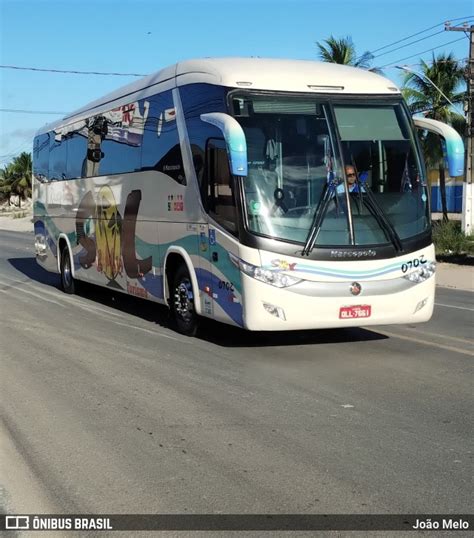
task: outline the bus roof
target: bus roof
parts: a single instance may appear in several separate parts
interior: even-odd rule
[[[182,61],[122,87],[80,108],[56,122],[46,125],[38,131],[38,135],[53,129],[146,97],[167,89],[194,83],[204,83],[247,89],[293,92],[378,95],[383,94],[399,95],[400,91],[391,80],[370,71],[343,65],[316,61],[257,58],[208,58]]]

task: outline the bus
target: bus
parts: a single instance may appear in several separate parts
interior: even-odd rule
[[[426,174],[414,126],[437,132],[445,142],[447,165],[452,176],[462,174],[464,155],[462,140],[450,126],[424,118],[412,119],[399,89],[384,76],[348,66],[310,61],[251,58],[210,58],[180,62],[121,88],[40,129],[34,139],[33,157],[35,250],[38,263],[47,270],[59,273],[63,290],[71,294],[80,280],[169,306],[177,331],[194,336],[203,317],[254,331],[292,330],[425,322],[431,317],[434,303],[436,263],[431,234],[430,210]]]

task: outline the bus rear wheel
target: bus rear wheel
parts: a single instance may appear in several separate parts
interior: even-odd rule
[[[195,336],[198,329],[198,317],[195,311],[194,303],[195,299],[190,276],[186,266],[182,263],[178,268],[174,276],[171,297],[171,308],[174,322],[178,331],[183,334],[189,336]]]
[[[75,294],[75,283],[74,279],[72,275],[71,260],[68,248],[64,247],[61,252],[61,261],[60,265],[61,279],[61,286],[63,291],[68,294]]]

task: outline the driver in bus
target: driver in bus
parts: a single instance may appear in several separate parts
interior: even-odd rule
[[[367,178],[366,175],[368,173],[364,172],[358,177],[355,167],[352,165],[345,165],[345,173],[347,180],[348,192],[364,192],[364,184]],[[338,194],[345,192],[345,185],[346,184],[342,183],[338,185],[336,190]]]

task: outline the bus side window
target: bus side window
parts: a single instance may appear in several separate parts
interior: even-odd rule
[[[64,130],[60,128],[52,132],[54,137],[50,140],[49,155],[49,179],[57,181],[66,179],[67,155],[67,139],[64,135]]]
[[[88,135],[87,127],[85,121],[76,124],[74,130],[68,133],[67,146],[67,179],[74,179],[83,177],[83,171],[84,161],[87,157]]]
[[[34,141],[33,162],[33,174],[35,179],[41,182],[45,182],[49,180],[49,157],[50,135],[51,134],[48,133],[37,136]]]
[[[145,127],[143,133],[141,161],[141,170],[153,170],[163,173],[181,185],[186,185],[186,180],[182,158],[176,119],[176,110],[173,102],[172,91],[168,90],[140,101],[142,110],[147,110]]]
[[[225,228],[235,235],[237,231],[236,218],[236,206],[227,152],[224,140],[216,139],[208,139],[206,155],[207,205],[211,216]]]

